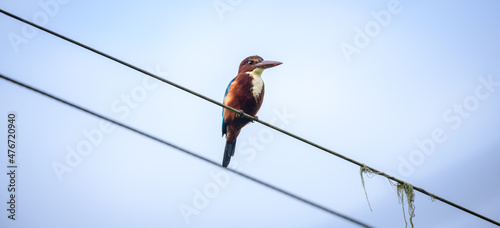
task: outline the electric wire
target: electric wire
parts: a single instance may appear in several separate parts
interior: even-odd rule
[[[30,25],[69,42],[81,47],[133,69],[158,80],[184,91],[201,98],[214,104],[237,113],[241,112],[239,110],[235,109],[210,98],[170,81],[156,75],[119,59],[102,52],[64,36],[38,25],[0,9],[0,12],[6,15]],[[245,113],[241,113],[244,117],[255,122],[257,122],[268,127],[319,149],[359,166],[364,167],[371,170],[375,173],[379,175],[401,184],[408,184],[400,179],[396,178],[376,169],[334,151],[301,137],[284,130]],[[500,227],[500,222],[494,220],[471,210],[429,192],[419,187],[413,186],[413,189],[449,205],[470,214],[496,225]]]
[[[0,78],[18,85],[53,99],[91,115],[102,119],[136,133],[171,147],[175,149],[197,158],[216,166],[220,168],[220,164],[207,158],[169,142],[144,132],[125,124],[105,116],[89,110],[53,95],[28,85],[8,77],[0,73]],[[372,227],[360,221],[338,212],[337,212],[318,204],[296,195],[292,193],[251,176],[230,168],[225,168],[229,171],[252,181],[295,199],[302,202],[331,214],[354,223],[360,226],[365,227]]]

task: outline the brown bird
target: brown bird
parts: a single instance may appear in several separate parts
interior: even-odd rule
[[[238,74],[229,84],[225,92],[223,104],[241,111],[239,114],[227,109],[223,108],[222,117],[223,117],[222,128],[222,136],[226,135],[226,143],[224,153],[222,166],[226,168],[229,164],[231,158],[234,154],[237,138],[242,128],[251,121],[243,116],[243,113],[253,116],[257,119],[256,115],[262,105],[264,94],[264,83],[261,77],[263,70],[269,68],[282,64],[281,62],[273,61],[265,61],[259,56],[251,56],[244,59],[240,64]]]

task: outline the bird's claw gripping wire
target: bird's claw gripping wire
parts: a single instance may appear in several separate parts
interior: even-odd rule
[[[243,118],[245,114],[243,110],[239,110],[239,113],[237,115],[238,118]]]
[[[238,114],[237,115],[238,118],[244,118],[245,112],[243,110],[239,110]],[[254,122],[259,120],[258,117],[259,116],[254,116],[252,120],[250,120],[253,124]]]

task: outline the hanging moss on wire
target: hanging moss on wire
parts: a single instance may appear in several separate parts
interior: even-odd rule
[[[364,174],[366,173],[369,178],[374,177],[372,176],[376,173],[375,172],[364,164],[361,166],[360,167],[360,173],[362,184],[365,194],[370,210],[371,212],[372,210],[367,193],[364,180]]]
[[[365,185],[364,178],[364,173],[370,178],[376,175],[381,175],[387,178],[390,184],[397,188],[398,201],[402,206],[403,214],[405,222],[405,228],[408,224],[406,217],[405,208],[405,196],[406,198],[406,203],[408,208],[409,220],[412,228],[415,228],[412,220],[415,215],[415,208],[414,201],[415,195],[414,190],[412,185],[406,182],[395,182],[397,183],[392,182],[390,178],[387,177],[385,173],[379,172],[372,169],[364,164],[360,167],[360,175],[363,187],[368,204],[371,211],[372,211]],[[429,194],[432,200],[435,200],[435,195]]]
[[[406,198],[406,202],[408,206],[408,208],[409,220],[412,228],[414,227],[414,225],[412,219],[415,215],[415,209],[414,200],[415,194],[413,188],[414,187],[410,184],[405,182],[394,184],[391,181],[391,184],[396,185],[399,204],[400,203],[401,203],[405,222],[405,227],[407,227],[408,223],[406,219],[405,206],[405,196]]]

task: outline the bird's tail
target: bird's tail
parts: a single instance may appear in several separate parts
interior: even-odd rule
[[[232,142],[226,142],[224,153],[223,161],[222,165],[223,167],[227,167],[229,165],[230,161],[231,158],[234,154],[236,143],[236,141]]]

